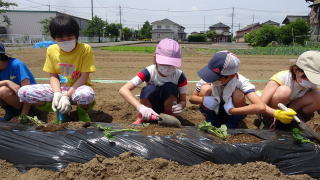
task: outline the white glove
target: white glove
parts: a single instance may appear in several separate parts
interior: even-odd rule
[[[229,111],[231,110],[229,109],[235,108],[232,102],[232,98],[229,98],[228,103],[227,101],[224,105],[224,108],[227,114],[230,115],[231,115]]]
[[[214,110],[219,104],[218,100],[214,97],[212,96],[204,96],[203,103],[203,104],[206,108],[210,110]]]
[[[178,114],[182,113],[183,109],[183,105],[181,104],[175,104],[177,105],[173,105],[172,108],[172,113],[176,115],[180,115]]]
[[[160,116],[155,112],[154,111],[154,110],[141,104],[137,107],[137,110],[141,113],[143,121],[144,120],[149,120],[152,114],[157,115],[155,116]]]
[[[60,99],[62,95],[62,93],[60,92],[54,92],[54,94],[52,102],[52,109],[55,113],[57,110],[57,108],[59,104]]]
[[[58,107],[57,108],[60,112],[64,114],[70,112],[71,108],[70,98],[68,96],[64,95],[62,96],[61,96]]]

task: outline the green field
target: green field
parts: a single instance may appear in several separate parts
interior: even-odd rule
[[[140,46],[108,46],[110,47],[106,47],[100,48],[103,50],[118,51],[135,52],[152,53],[156,52],[155,51],[155,47],[150,47],[144,46],[146,47]]]
[[[311,50],[320,50],[320,48],[297,46],[281,46],[279,47],[256,47],[248,49],[230,49],[226,48],[222,49],[212,48],[188,48],[190,51],[190,49],[196,52],[203,52],[207,54],[212,54],[218,51],[225,50],[229,50],[234,53],[240,55],[299,55],[306,51]],[[155,51],[155,47],[149,46],[111,46],[109,47],[105,47],[101,48],[102,50],[117,51],[133,52],[142,53],[154,53]]]

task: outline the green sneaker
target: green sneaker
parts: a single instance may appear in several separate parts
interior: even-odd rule
[[[77,113],[79,121],[86,122],[91,122],[91,119],[88,113],[88,110],[83,109],[83,108],[78,105],[77,108]]]
[[[45,102],[44,104],[36,107],[38,109],[42,111],[49,112],[53,112],[52,107],[52,102]]]

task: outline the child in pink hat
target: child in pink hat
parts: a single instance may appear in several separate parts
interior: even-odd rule
[[[119,92],[122,97],[137,109],[139,113],[137,121],[133,124],[141,124],[142,122],[150,120],[151,115],[159,116],[159,113],[164,113],[177,116],[182,112],[186,105],[187,84],[187,80],[183,72],[179,68],[182,62],[181,55],[181,50],[179,44],[174,40],[166,38],[160,41],[156,48],[156,53],[154,57],[154,63],[141,71],[133,78],[123,86],[120,88]],[[135,98],[131,92],[132,90],[143,82],[146,82],[146,86],[141,90],[140,101]]]

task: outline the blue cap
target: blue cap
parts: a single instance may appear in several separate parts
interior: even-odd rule
[[[215,54],[211,59],[208,64],[199,71],[198,70],[198,74],[204,81],[209,82],[214,82],[221,78],[221,77],[231,75],[236,73],[239,71],[240,61],[235,55],[227,51],[220,51]]]
[[[0,54],[5,54],[5,48],[2,42],[0,42]]]

